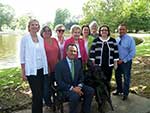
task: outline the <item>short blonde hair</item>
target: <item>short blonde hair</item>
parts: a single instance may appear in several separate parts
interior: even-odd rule
[[[65,30],[65,26],[63,24],[59,24],[55,26],[55,31],[59,30],[57,29]]]
[[[79,25],[75,24],[71,26],[70,32],[72,33],[76,30],[79,29],[81,32],[81,27]]]

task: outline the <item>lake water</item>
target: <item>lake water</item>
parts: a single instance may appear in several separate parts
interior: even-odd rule
[[[2,69],[6,68],[19,66],[19,50],[21,35],[17,35],[13,34],[10,35],[6,34],[0,34],[0,69]]]

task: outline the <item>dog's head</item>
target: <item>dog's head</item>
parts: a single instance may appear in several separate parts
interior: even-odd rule
[[[103,72],[100,66],[94,66],[94,71],[93,75],[98,79],[104,81],[106,80],[106,77]]]

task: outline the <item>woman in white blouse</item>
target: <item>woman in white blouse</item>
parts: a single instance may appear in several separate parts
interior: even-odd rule
[[[43,113],[42,110],[43,103],[42,101],[43,89],[43,85],[44,75],[48,74],[48,71],[47,60],[44,47],[43,38],[37,35],[38,30],[39,32],[40,27],[39,22],[35,19],[29,21],[28,28],[29,33],[26,35],[21,39],[20,50],[20,58],[21,62],[22,76],[23,80],[25,80],[27,79],[31,89],[32,93],[32,113]]]

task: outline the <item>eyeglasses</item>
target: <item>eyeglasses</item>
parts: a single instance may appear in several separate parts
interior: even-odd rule
[[[66,30],[56,30],[59,32],[64,32]]]

